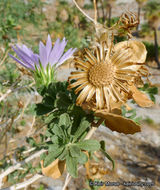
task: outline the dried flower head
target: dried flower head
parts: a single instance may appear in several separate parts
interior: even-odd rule
[[[130,35],[131,37],[131,30],[139,24],[139,20],[137,16],[137,15],[132,12],[127,11],[129,12],[123,13],[120,17],[120,18],[118,22],[119,28],[123,28],[122,29],[127,31],[129,37]]]
[[[143,70],[141,65],[143,64],[146,58],[146,51],[145,47],[141,42],[137,41],[129,40],[130,41],[121,42],[114,46],[113,43],[107,44],[102,43],[96,47],[96,50],[90,51],[89,49],[85,49],[85,53],[83,58],[75,58],[75,66],[82,71],[76,71],[71,73],[69,80],[76,79],[76,82],[70,84],[67,88],[72,88],[77,87],[74,93],[79,93],[76,103],[81,106],[86,103],[92,103],[93,107],[93,110],[106,109],[109,113],[115,106],[115,102],[119,106],[126,103],[127,99],[133,98],[136,102],[136,96],[134,92],[136,88],[134,84],[136,78],[140,77],[140,71]],[[147,98],[149,106],[150,106],[154,103]],[[108,45],[108,49],[104,48]]]

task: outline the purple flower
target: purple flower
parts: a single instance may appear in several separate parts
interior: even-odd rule
[[[34,70],[35,70],[35,64],[38,68],[39,66],[39,61],[44,69],[46,68],[48,64],[52,67],[52,66],[56,65],[56,67],[60,66],[60,65],[72,56],[76,49],[74,49],[70,48],[67,52],[64,53],[65,46],[67,45],[67,42],[64,37],[62,41],[58,38],[55,43],[53,47],[52,48],[52,43],[50,35],[48,35],[48,40],[47,38],[46,47],[41,41],[39,44],[39,56],[38,54],[34,54],[31,49],[28,48],[24,45],[23,44],[20,48],[17,44],[15,49],[15,47],[12,47],[15,52],[20,59],[20,60],[13,56],[14,55],[9,54],[12,58],[23,66],[29,69]]]
[[[11,48],[15,51],[15,52],[17,55],[21,60],[17,59],[17,58],[10,54],[8,55],[11,57],[17,62],[21,64],[23,66],[29,69],[34,70],[35,70],[35,63],[38,67],[39,63],[39,56],[38,54],[34,54],[31,49],[30,50],[27,46],[23,45],[21,47],[17,45],[16,44],[16,48],[14,47]]]
[[[50,66],[51,64],[51,67],[56,64],[56,68],[72,56],[76,49],[74,49],[70,48],[67,52],[64,53],[65,46],[67,45],[67,42],[64,37],[62,41],[61,42],[59,38],[57,39],[52,49],[52,43],[50,35],[48,35],[48,37],[47,41],[46,46],[41,42],[39,44],[39,51],[40,61],[42,65],[45,68],[49,62]]]

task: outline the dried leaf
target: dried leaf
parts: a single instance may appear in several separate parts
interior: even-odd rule
[[[144,107],[150,107],[154,105],[154,102],[149,99],[146,95],[146,94],[140,91],[133,85],[130,87],[130,91],[131,90],[133,94],[132,93],[132,97],[139,106]]]
[[[42,173],[47,176],[52,178],[55,179],[59,178],[63,173],[66,167],[65,161],[62,161],[58,159],[57,159],[53,161],[50,165],[45,168],[43,166],[43,161],[41,161]]]
[[[119,115],[114,114],[105,112],[100,112],[98,111],[94,114],[99,117],[105,118],[105,125],[110,129],[113,131],[116,131],[120,133],[129,134],[133,134],[137,132],[140,132],[141,131],[140,126],[133,121],[133,120],[125,118]]]
[[[134,40],[128,40],[130,41],[125,41],[117,43],[114,47],[114,50],[117,51],[122,51],[123,49],[127,49],[129,53],[133,54],[132,55],[128,60],[128,62],[139,63],[144,63],[146,59],[147,52],[145,46],[142,42]]]

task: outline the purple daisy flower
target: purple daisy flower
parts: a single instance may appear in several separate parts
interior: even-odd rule
[[[57,39],[52,49],[52,43],[50,35],[48,35],[48,37],[47,41],[46,46],[41,42],[39,44],[39,51],[40,61],[43,67],[45,68],[47,66],[48,62],[51,66],[56,65],[57,68],[60,65],[72,56],[76,49],[74,49],[70,48],[67,52],[64,53],[65,46],[67,45],[67,42],[64,37],[62,41],[61,42],[59,38]]]
[[[17,45],[16,44],[16,48],[14,47],[11,48],[15,51],[15,52],[17,55],[21,60],[17,59],[17,58],[10,54],[8,55],[11,57],[17,62],[21,64],[23,66],[29,69],[34,70],[35,70],[35,63],[38,67],[39,63],[39,56],[38,54],[34,54],[31,49],[30,50],[27,46],[23,45],[21,47]]]
[[[10,54],[9,54],[15,61],[19,63],[23,66],[29,69],[34,70],[35,70],[35,64],[38,68],[39,66],[39,61],[45,70],[48,64],[52,67],[55,65],[57,67],[59,66],[68,59],[72,56],[76,49],[74,49],[70,48],[67,52],[64,53],[65,46],[67,45],[67,42],[64,37],[62,41],[58,38],[55,43],[53,47],[52,48],[52,43],[50,35],[48,35],[48,40],[47,38],[46,47],[41,41],[39,44],[39,56],[38,54],[34,54],[31,49],[28,48],[24,45],[23,44],[21,48],[17,45],[16,44],[16,48],[12,47],[14,51],[15,51],[17,55],[21,60],[17,59],[17,58]]]

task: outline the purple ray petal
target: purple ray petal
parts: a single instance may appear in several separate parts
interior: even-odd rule
[[[45,68],[47,66],[48,62],[46,49],[43,43],[41,41],[39,44],[39,49],[40,61],[43,67]]]
[[[50,35],[48,35],[47,43],[46,44],[47,57],[48,59],[51,52],[52,47],[52,43]]]
[[[56,55],[58,52],[60,44],[60,39],[58,38],[55,43],[53,48],[49,57],[49,62],[52,66],[54,64],[54,60]]]
[[[31,57],[34,61],[34,63],[39,64],[39,55],[37,54],[32,54]]]
[[[9,56],[17,62],[19,63],[26,68],[34,70],[34,67],[29,65],[24,64],[24,63],[12,55],[10,54],[8,54]]]
[[[70,48],[60,59],[58,62],[59,63],[55,66],[57,67],[63,63],[64,62],[71,57],[76,50],[76,48],[74,49]]]
[[[26,64],[33,67],[34,63],[32,59],[24,52],[17,46],[17,49],[13,47],[12,48],[16,53],[21,60]]]
[[[67,40],[66,42],[64,37],[62,41],[60,44],[58,53],[57,53],[55,58],[54,63],[57,63],[60,58],[62,55],[64,51],[65,47],[67,43]]]
[[[22,47],[20,48],[17,44],[18,47],[24,51],[28,56],[31,56],[33,54],[32,50],[27,47],[26,45],[22,45]]]
[[[56,43],[54,47],[56,46],[55,50],[53,54],[51,54],[50,59],[50,63],[52,67],[55,63],[57,63],[60,58],[62,55],[64,51],[64,49],[67,43],[67,40],[66,42],[64,37],[62,42],[59,42],[58,46]]]
[[[17,51],[20,52],[18,53],[22,55],[20,56],[24,56],[24,57],[30,64],[34,65],[34,59],[33,61],[30,55],[34,54],[33,53],[32,51],[27,48],[27,52],[25,52],[26,48],[25,51],[23,48],[25,47],[20,48],[22,47],[19,47],[16,43]]]

